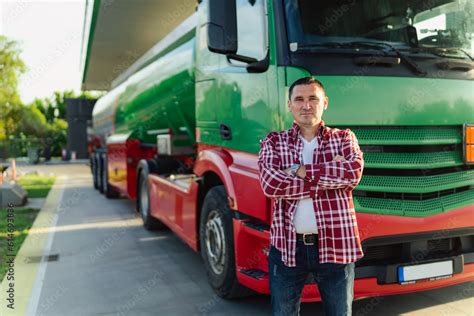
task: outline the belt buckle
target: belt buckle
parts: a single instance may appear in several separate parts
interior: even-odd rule
[[[306,236],[309,235],[314,235],[311,233],[303,233],[303,239],[304,245],[314,245],[314,242],[307,242],[306,240]]]

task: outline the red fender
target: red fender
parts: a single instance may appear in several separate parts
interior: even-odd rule
[[[233,181],[229,171],[229,166],[233,163],[232,157],[229,153],[221,149],[213,148],[215,149],[208,149],[200,151],[195,163],[194,169],[194,173],[198,176],[203,176],[207,172],[211,171],[218,175],[218,177],[222,180],[225,187],[227,191],[228,196],[234,200],[234,209],[238,209]]]
[[[217,147],[212,147],[204,145],[200,145],[201,150],[199,154],[195,165],[194,172],[197,176],[203,176],[206,172],[211,171],[218,175],[223,182],[227,190],[228,195],[233,201],[233,209],[244,213],[252,217],[257,218],[270,224],[271,206],[270,200],[265,197],[259,183],[258,176],[257,156],[256,155],[234,150],[228,150]]]

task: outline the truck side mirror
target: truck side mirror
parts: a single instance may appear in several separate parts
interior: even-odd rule
[[[209,0],[209,19],[207,35],[208,39],[208,49],[213,52],[223,54],[235,54],[238,48],[237,43],[237,28],[236,5],[236,0]]]

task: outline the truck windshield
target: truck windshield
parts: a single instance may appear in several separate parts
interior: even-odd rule
[[[466,58],[466,54],[474,57],[474,25],[473,21],[474,1],[470,0],[361,0],[327,0],[323,1],[305,0],[285,0],[285,7],[288,31],[288,37],[291,51],[307,48],[321,49],[334,47],[331,43],[337,44],[339,48],[351,48],[351,45],[339,45],[344,43],[365,42],[371,41],[384,42],[398,49],[418,49],[438,51],[449,51],[450,56],[454,55],[461,58]]]

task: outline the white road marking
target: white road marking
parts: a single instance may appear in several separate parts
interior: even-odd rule
[[[45,259],[45,255],[48,255],[52,247],[52,243],[56,229],[52,229],[56,226],[58,219],[58,210],[61,206],[62,201],[68,177],[66,176],[63,181],[58,204],[56,208],[56,212],[53,217],[49,230],[46,245],[43,251],[42,258],[41,262],[40,262],[36,278],[35,283],[32,289],[26,315],[36,315],[37,310],[42,289],[46,271],[47,263],[44,259]]]

